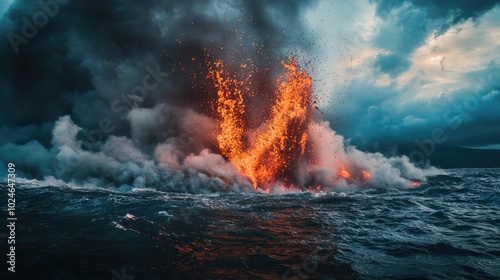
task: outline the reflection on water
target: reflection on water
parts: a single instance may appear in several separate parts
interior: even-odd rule
[[[204,200],[189,204],[189,209],[184,208],[185,198],[173,198],[177,205],[169,210],[169,218],[166,223],[146,221],[139,219],[124,219],[119,223],[128,229],[150,238],[163,246],[166,257],[163,265],[155,265],[150,268],[162,275],[171,275],[175,272],[175,277],[189,279],[330,279],[320,277],[336,275],[344,276],[351,275],[351,270],[339,270],[338,265],[333,263],[333,256],[336,251],[333,239],[333,227],[321,222],[322,216],[311,207],[300,201],[291,201],[288,206],[284,204],[278,205],[271,201],[259,202],[260,197],[254,197],[249,199],[235,200],[230,204]],[[342,277],[336,279],[351,279],[351,277]],[[153,234],[158,231],[160,235]]]
[[[301,270],[304,260],[311,262],[314,256],[324,257],[321,259],[326,261],[325,256],[334,251],[331,244],[324,245],[325,236],[331,229],[323,228],[321,224],[317,222],[317,216],[311,207],[301,207],[293,209],[281,209],[254,211],[215,210],[204,213],[195,220],[196,227],[192,232],[196,232],[195,237],[191,236],[192,241],[179,243],[174,246],[190,263],[184,265],[184,273],[189,273],[195,266],[203,267],[204,273],[214,279],[229,278],[238,274],[243,279],[253,279],[260,277],[267,279],[276,279],[289,270]],[[317,269],[311,269],[311,266],[320,266],[309,263],[302,275]],[[288,279],[299,273],[287,273]],[[204,214],[209,215],[212,219],[204,219]],[[322,260],[318,259],[318,263]]]

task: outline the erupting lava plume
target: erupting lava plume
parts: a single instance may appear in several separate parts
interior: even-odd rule
[[[307,73],[299,68],[296,61],[291,58],[288,62],[282,61],[285,71],[285,76],[278,79],[279,88],[276,94],[276,103],[272,106],[268,120],[253,132],[245,127],[245,118],[246,112],[244,102],[244,95],[246,88],[242,87],[247,80],[242,81],[225,71],[223,62],[219,60],[214,63],[209,72],[209,76],[215,83],[218,99],[215,105],[217,113],[221,120],[219,133],[217,137],[217,143],[221,153],[231,161],[241,173],[249,177],[254,187],[266,189],[268,185],[278,180],[288,183],[291,181],[290,172],[305,152],[308,138],[307,131],[311,115],[311,87],[312,79]]]
[[[367,171],[363,161],[355,156],[351,158],[344,149],[342,137],[335,135],[326,122],[313,118],[312,89],[312,80],[308,73],[299,67],[295,59],[291,58],[287,61],[281,61],[285,73],[277,79],[277,86],[273,93],[272,101],[266,102],[266,110],[257,110],[252,103],[245,99],[249,97],[255,97],[256,93],[251,89],[253,70],[242,63],[238,72],[234,73],[226,70],[227,66],[219,59],[209,64],[208,77],[217,91],[217,98],[212,107],[219,120],[219,129],[216,141],[221,154],[231,162],[241,174],[245,176],[255,189],[261,189],[268,193],[279,185],[283,188],[298,187],[303,189],[320,190],[339,184],[366,185],[373,176]],[[252,125],[250,121],[254,116],[249,114],[258,114],[260,122]],[[371,156],[359,152],[365,159]],[[349,148],[350,152],[357,153],[355,149]]]

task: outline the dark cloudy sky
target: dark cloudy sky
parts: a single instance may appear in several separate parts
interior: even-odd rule
[[[325,119],[330,121],[331,127],[360,147],[370,149],[411,143],[431,137],[434,129],[442,129],[446,137],[445,145],[479,148],[500,148],[500,1],[478,0],[417,1],[377,0],[332,1],[328,0],[293,1],[221,0],[160,1],[73,1],[59,5],[59,11],[25,43],[19,43],[17,54],[11,42],[13,34],[23,36],[24,17],[33,23],[33,15],[42,10],[37,1],[9,0],[0,2],[0,60],[0,85],[2,109],[0,113],[0,159],[3,163],[29,156],[24,167],[34,173],[51,172],[46,163],[54,156],[54,125],[62,116],[69,116],[74,123],[88,131],[98,128],[103,119],[114,126],[112,135],[139,138],[144,145],[164,140],[165,136],[143,119],[131,119],[126,110],[112,110],[112,105],[116,100],[135,108],[152,108],[160,104],[177,107],[189,107],[202,114],[208,111],[207,101],[214,96],[204,85],[204,61],[207,51],[227,60],[253,57],[257,66],[277,73],[280,60],[291,54],[296,54],[313,76],[315,92]],[[146,67],[171,73],[142,99],[125,98],[148,74]],[[161,122],[165,129],[175,131],[178,125],[173,125],[181,115],[162,116]],[[263,75],[261,90],[266,90],[266,79],[272,80],[273,75]],[[148,135],[142,135],[137,128],[144,125]],[[79,139],[86,140],[80,130]]]

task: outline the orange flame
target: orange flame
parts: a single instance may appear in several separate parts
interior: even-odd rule
[[[306,131],[310,114],[311,85],[312,79],[307,73],[299,68],[295,60],[291,58],[288,62],[282,61],[285,71],[285,77],[278,79],[279,87],[277,94],[277,100],[271,109],[270,115],[266,122],[255,131],[255,136],[250,137],[244,121],[245,113],[243,82],[225,72],[223,62],[219,60],[214,63],[214,67],[210,67],[208,76],[215,82],[218,98],[216,105],[216,109],[221,121],[219,126],[220,131],[217,137],[217,143],[221,153],[233,163],[239,171],[251,179],[254,188],[263,187],[279,179],[287,180],[287,174],[305,151],[308,138]],[[246,77],[247,82],[250,77]]]
[[[353,176],[349,171],[348,172],[344,165],[342,165],[340,170],[338,174],[342,178],[351,181],[363,183],[367,183],[371,178],[372,176],[368,171],[364,170],[360,170],[359,174],[357,171]]]
[[[351,174],[345,169],[344,165],[342,165],[341,170],[340,169],[339,174],[342,178],[347,179],[351,178]]]
[[[369,181],[371,179],[371,175],[368,171],[364,170],[362,170],[361,173],[362,173],[362,177],[365,182]]]

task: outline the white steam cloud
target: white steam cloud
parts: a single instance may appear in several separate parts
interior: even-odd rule
[[[239,174],[233,165],[224,159],[221,155],[212,153],[206,148],[202,148],[202,143],[209,140],[215,129],[214,121],[189,109],[182,110],[166,105],[160,105],[150,109],[132,109],[127,117],[131,125],[131,139],[124,136],[110,136],[105,142],[98,145],[96,150],[86,150],[82,141],[77,139],[77,135],[82,129],[75,124],[69,116],[62,117],[57,121],[53,130],[52,152],[55,158],[55,175],[70,184],[81,185],[89,183],[98,187],[110,187],[128,191],[132,188],[152,188],[163,190],[200,193],[227,190],[238,191],[251,188],[243,176]],[[166,122],[164,118],[173,115],[177,116],[180,121],[177,129],[165,127]],[[151,148],[147,143],[153,138],[161,134],[167,134],[167,139]]]
[[[395,157],[388,158],[379,153],[369,153],[363,152],[350,145],[345,146],[343,137],[335,133],[330,127],[328,121],[310,123],[308,134],[314,150],[313,158],[316,159],[313,165],[305,166],[311,172],[302,175],[302,182],[311,181],[310,175],[314,176],[315,182],[326,188],[333,189],[337,187],[353,187],[351,183],[347,181],[339,175],[339,171],[344,167],[348,172],[366,170],[372,177],[364,184],[368,187],[410,187],[413,180],[425,181],[426,177],[444,173],[435,167],[430,167],[423,169],[419,168],[412,164],[407,156]]]
[[[63,116],[56,123],[52,133],[52,143],[53,147],[44,151],[45,155],[52,157],[52,173],[47,174],[46,181],[53,181],[55,177],[75,186],[91,186],[116,189],[126,191],[135,188],[150,188],[158,190],[199,193],[205,193],[225,191],[253,191],[250,180],[238,171],[235,166],[221,155],[213,152],[217,127],[217,121],[190,110],[162,104],[150,109],[136,108],[129,112],[127,119],[131,127],[131,137],[111,135],[103,142],[90,145],[77,137],[82,130],[69,116]],[[349,145],[345,145],[345,140],[331,129],[328,122],[312,122],[309,126],[308,131],[312,152],[309,156],[312,160],[299,162],[295,175],[299,187],[304,187],[320,185],[322,190],[342,190],[363,187],[407,187],[411,185],[410,179],[424,180],[428,176],[439,174],[441,171],[433,167],[422,169],[413,165],[406,156],[386,158],[381,153],[365,153]],[[361,184],[355,181],[350,181],[339,176],[339,170],[344,167],[351,172],[365,170],[371,174],[370,180]],[[282,192],[282,189],[276,188],[275,192]]]

